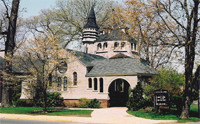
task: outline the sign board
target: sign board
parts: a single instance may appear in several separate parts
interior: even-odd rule
[[[170,102],[169,96],[169,92],[167,90],[163,90],[162,89],[158,90],[155,90],[154,93],[154,102],[155,106],[169,106],[169,100]]]

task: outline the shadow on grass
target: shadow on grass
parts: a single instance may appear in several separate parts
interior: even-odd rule
[[[190,122],[195,122],[200,121],[200,119],[198,117],[198,112],[196,111],[190,111],[190,118],[188,119],[181,119],[179,118],[181,113],[175,109],[173,107],[172,109],[168,110],[170,109],[162,109],[156,112],[148,111],[150,112],[144,111],[146,110],[132,111],[127,111],[127,113],[128,113],[135,116],[148,119],[161,120],[176,120],[181,123]]]
[[[39,110],[35,110],[31,112],[28,113],[31,114],[35,114],[33,115],[41,114],[45,114],[49,113],[60,112],[64,110],[65,109],[61,109],[55,108],[57,109],[47,109],[47,111]]]

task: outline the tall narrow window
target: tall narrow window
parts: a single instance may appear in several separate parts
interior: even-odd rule
[[[57,87],[61,87],[61,83],[62,81],[61,77],[58,77],[58,82]]]
[[[77,85],[77,73],[75,71],[73,74],[73,84],[76,85]]]
[[[64,88],[68,87],[67,86],[68,81],[66,75],[64,78]]]
[[[97,90],[97,78],[94,78],[94,90]]]
[[[103,92],[103,78],[100,78],[100,92]]]
[[[90,77],[88,80],[88,88],[92,88],[92,79]]]

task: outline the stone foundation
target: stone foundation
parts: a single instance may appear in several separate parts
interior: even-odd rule
[[[75,99],[65,99],[64,102],[65,106],[68,107],[79,107],[79,100]],[[101,103],[100,107],[102,108],[106,108],[109,107],[109,100],[99,100]]]

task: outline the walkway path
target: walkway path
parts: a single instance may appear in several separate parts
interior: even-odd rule
[[[115,107],[114,108],[110,108],[94,109],[94,111],[92,113],[91,117],[82,117],[56,116],[47,116],[43,115],[35,116],[30,115],[12,114],[0,114],[0,118],[12,119],[16,119],[35,120],[42,120],[68,122],[88,123],[96,123],[100,124],[104,123],[111,124],[154,124],[170,122],[174,122],[176,121],[158,120],[153,120],[140,118],[130,115],[126,113],[127,108],[123,107],[118,107],[120,108]]]

